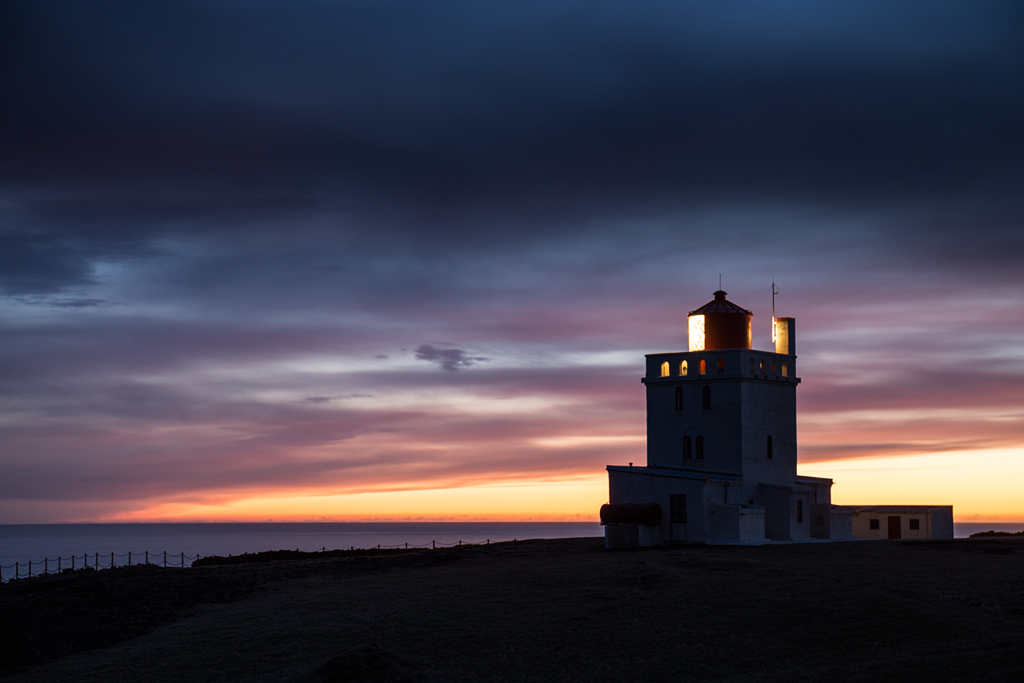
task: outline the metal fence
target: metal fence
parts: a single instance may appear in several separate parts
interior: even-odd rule
[[[93,554],[73,555],[68,557],[46,558],[40,561],[16,562],[10,565],[0,565],[0,580],[11,580],[86,569],[100,570],[124,566],[141,565],[154,565],[166,567],[185,567],[187,563],[199,559],[199,555],[188,555],[184,553],[170,554],[166,551],[155,553],[145,551],[137,554],[130,551],[126,553]],[[2,579],[7,570],[15,570],[10,578]]]
[[[100,570],[136,565],[150,565],[185,568],[187,564],[200,559],[200,554],[188,555],[184,553],[170,554],[166,551],[154,553],[147,551],[136,553],[130,552],[124,553],[70,555],[69,557],[45,558],[39,561],[18,562],[8,565],[0,565],[0,582],[87,569]],[[490,545],[490,538],[481,543],[458,542],[446,543],[433,540],[428,544],[412,544],[408,543],[393,545],[377,544],[376,550],[413,549],[433,549],[480,545]],[[13,575],[5,579],[6,570],[13,570]],[[320,552],[327,552],[327,548],[323,547]],[[357,551],[353,545],[350,550]]]

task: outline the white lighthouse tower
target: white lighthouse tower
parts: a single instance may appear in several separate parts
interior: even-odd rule
[[[609,503],[600,510],[608,547],[627,547],[675,541],[751,541],[826,538],[831,537],[831,480],[797,475],[796,376],[795,319],[773,319],[774,351],[757,351],[752,348],[752,312],[727,300],[725,291],[718,290],[712,301],[688,314],[688,351],[647,354],[644,378],[647,395],[647,466],[609,466]]]

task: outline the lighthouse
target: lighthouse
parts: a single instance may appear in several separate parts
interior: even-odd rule
[[[608,548],[690,541],[747,541],[825,539],[832,537],[831,479],[797,475],[796,395],[798,386],[795,319],[773,317],[774,350],[752,349],[752,312],[728,300],[726,291],[718,290],[710,301],[687,315],[687,351],[646,354],[646,371],[641,380],[647,391],[647,465],[638,466],[608,465],[609,503],[600,510]]]

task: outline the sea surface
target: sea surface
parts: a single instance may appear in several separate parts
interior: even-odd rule
[[[227,555],[285,549],[312,551],[337,549],[417,546],[421,547],[528,539],[603,536],[603,529],[598,522],[408,523],[172,523],[0,525],[0,573],[4,581],[14,576],[17,562],[20,575],[25,576],[27,564],[31,560],[33,575],[46,565],[53,572],[60,556],[60,568],[71,566],[71,557],[76,556],[75,565],[80,567],[85,554],[90,565],[109,566],[111,552],[118,566],[128,563],[130,551],[132,564],[143,561],[148,551],[150,561],[163,562],[163,552],[168,553],[168,564],[179,564],[184,553],[186,566],[199,555]]]
[[[0,525],[0,575],[5,581],[15,575],[15,562],[22,577],[31,560],[33,575],[43,566],[54,572],[59,556],[61,569],[70,565],[72,555],[76,557],[75,566],[80,566],[84,555],[88,555],[88,563],[109,566],[111,552],[118,567],[128,563],[130,551],[132,563],[143,561],[148,550],[150,561],[162,563],[164,551],[168,554],[168,564],[180,564],[184,552],[186,565],[198,556],[238,554],[283,549],[310,551],[350,548],[409,547],[449,546],[459,543],[475,543],[544,538],[603,537],[603,529],[598,522],[409,523],[204,523],[190,524],[168,523],[22,525]],[[1024,530],[1024,523],[972,523],[954,523],[954,537],[964,538],[981,530],[1014,531]]]

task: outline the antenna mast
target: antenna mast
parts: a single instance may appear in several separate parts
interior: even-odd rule
[[[772,333],[771,335],[773,344],[777,341],[777,329],[775,311],[775,296],[779,293],[773,279],[771,288],[772,290]]]

